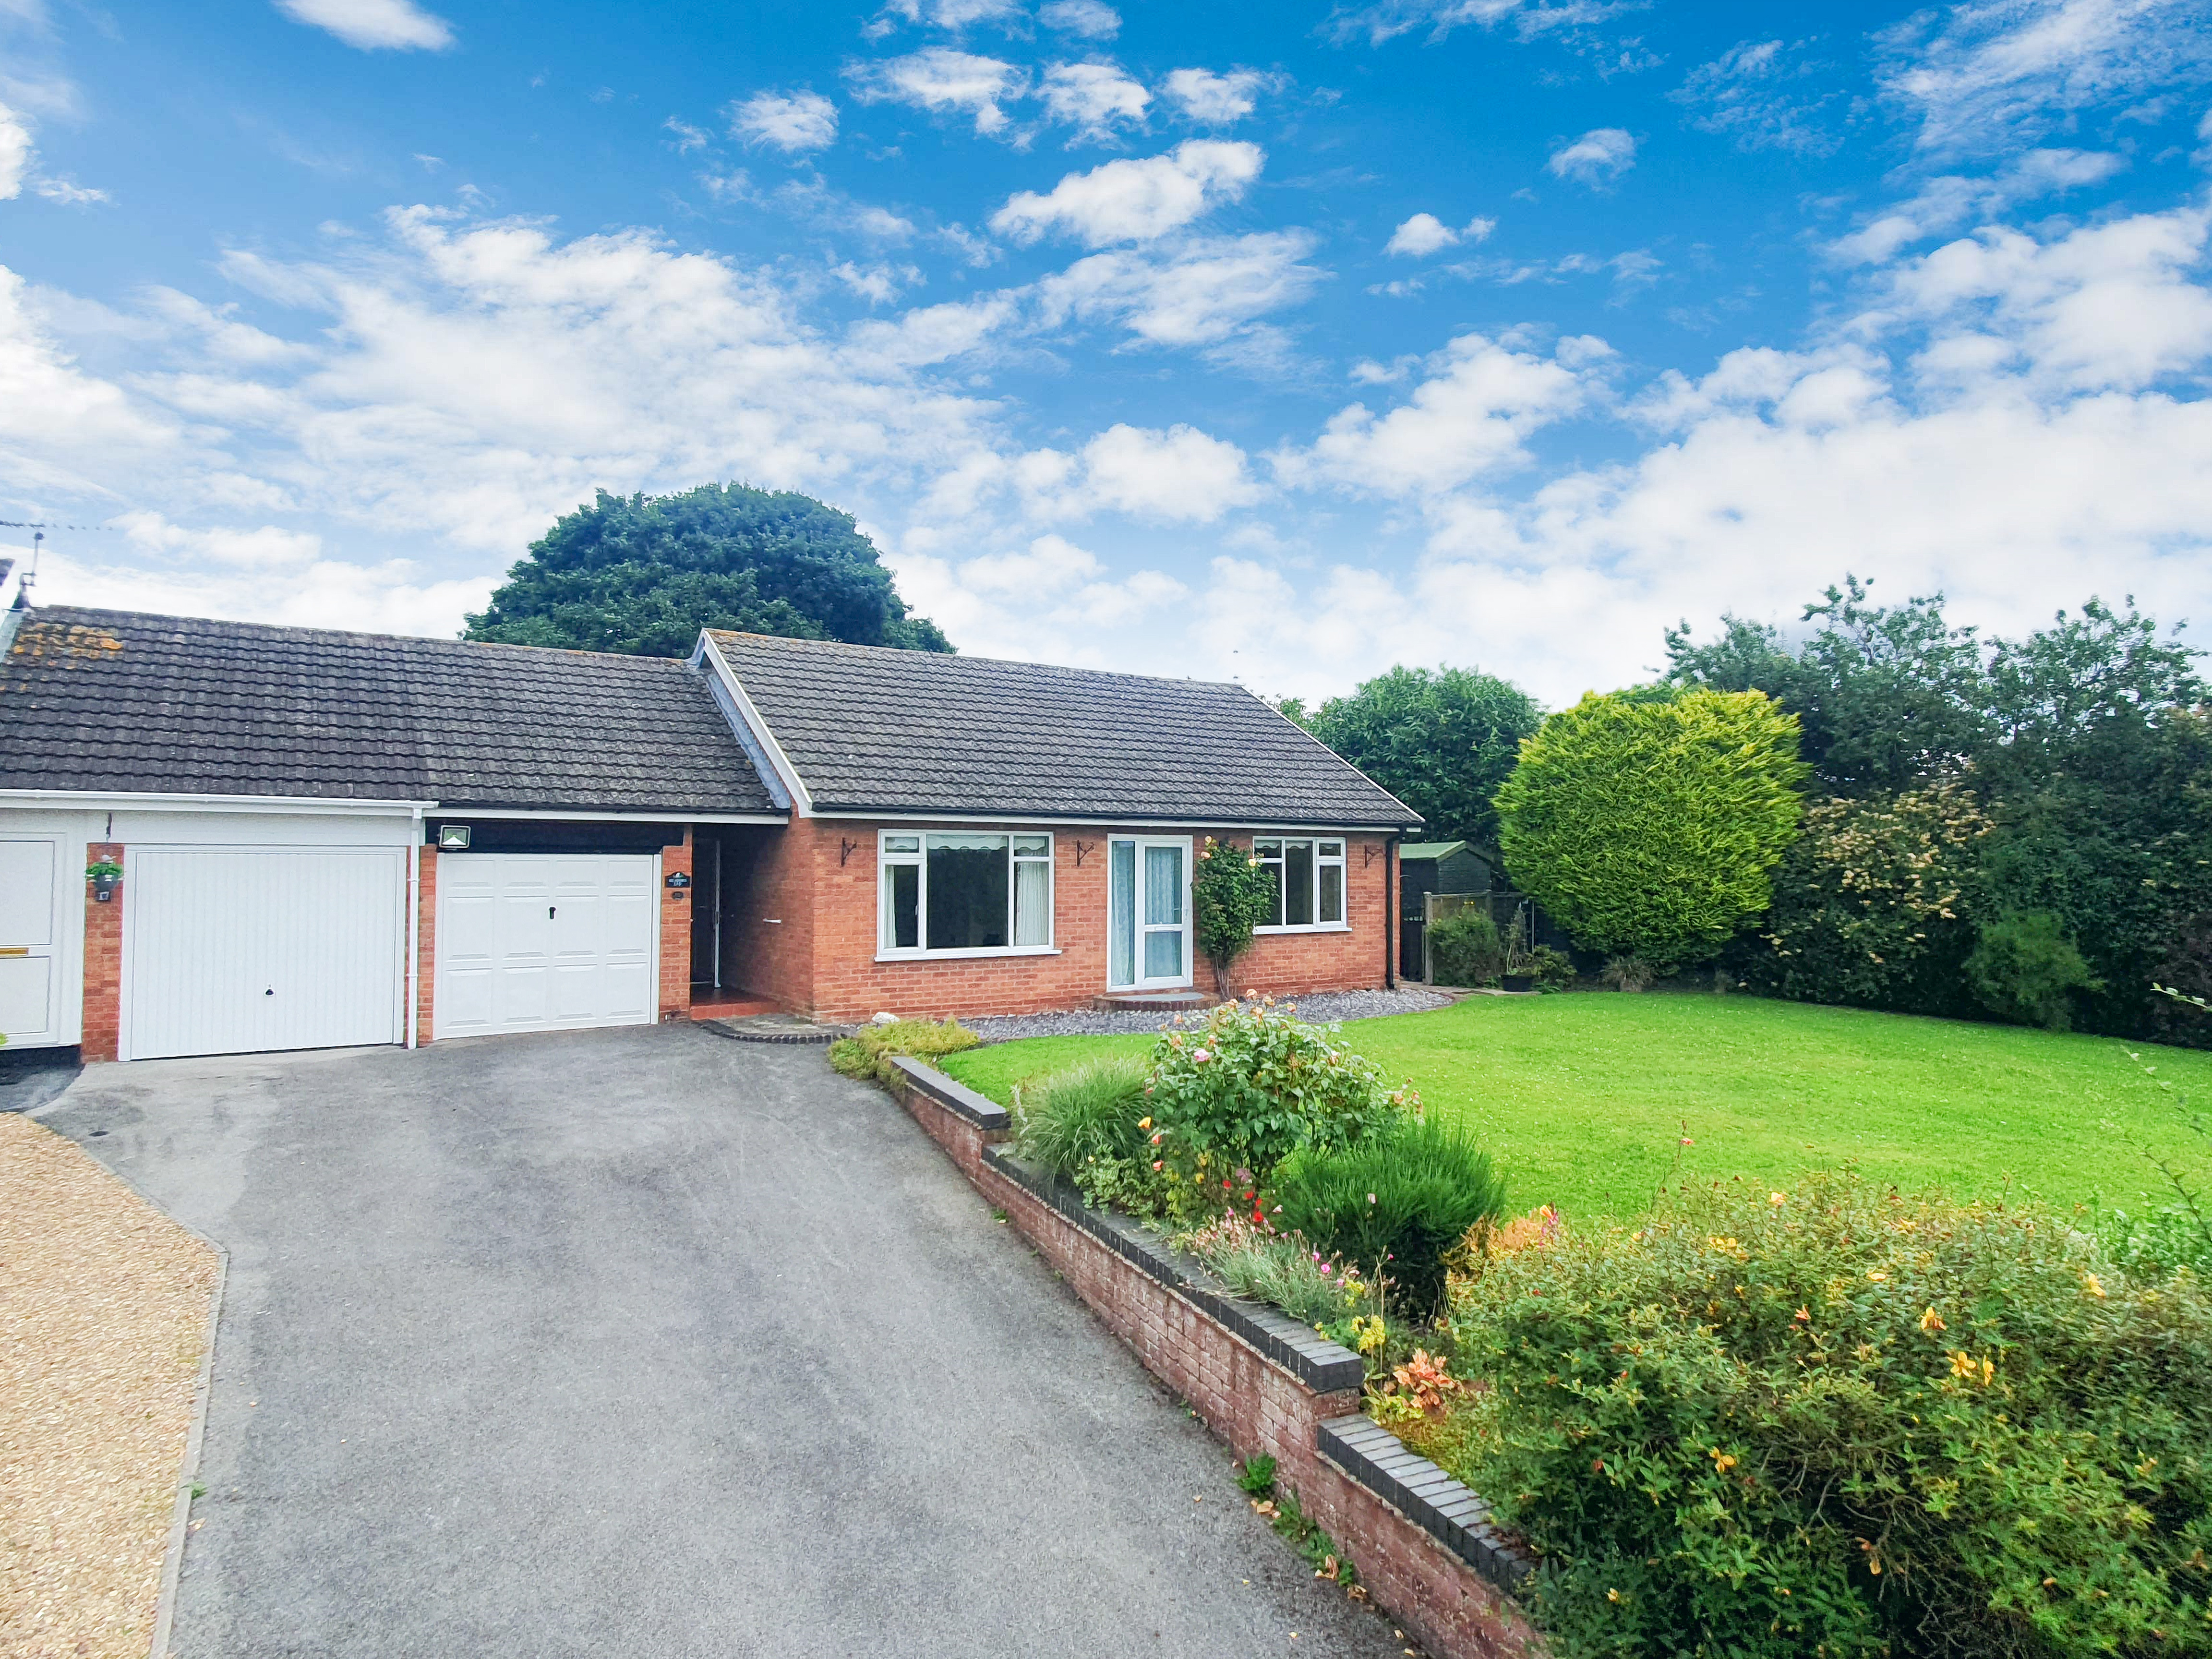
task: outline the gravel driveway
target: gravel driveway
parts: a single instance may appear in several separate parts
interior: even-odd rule
[[[829,1073],[819,1048],[739,1044],[696,1027],[668,1026],[319,1054],[147,1062],[92,1068],[42,1117],[230,1252],[210,1419],[172,1648],[183,1659],[354,1655],[1052,1656],[1399,1655],[1388,1622],[1320,1583],[1244,1505],[1224,1449],[1146,1376],[886,1097]]]

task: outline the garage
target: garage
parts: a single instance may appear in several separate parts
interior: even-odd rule
[[[392,1043],[403,1041],[402,991],[405,941],[406,860],[400,848],[317,847],[161,848],[132,848],[125,885],[121,1055],[132,1059]]]
[[[0,836],[0,1036],[18,1046],[46,1046],[59,1042],[63,1012],[61,961],[64,842],[60,836]]]
[[[653,854],[572,853],[446,853],[438,859],[435,949],[436,1035],[445,1037],[653,1023],[657,1016],[659,858]]]

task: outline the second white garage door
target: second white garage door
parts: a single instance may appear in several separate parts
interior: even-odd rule
[[[444,854],[437,863],[435,985],[431,1030],[436,1037],[652,1023],[657,1015],[657,856],[641,854]]]

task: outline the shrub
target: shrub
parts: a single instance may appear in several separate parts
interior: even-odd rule
[[[1520,764],[1497,794],[1504,858],[1517,884],[1589,949],[1644,956],[1662,971],[1711,956],[1744,922],[1769,908],[1771,872],[1795,837],[1801,804],[1797,787],[1808,770],[1796,758],[1799,722],[1759,693],[1697,690],[1664,697],[1589,695],[1573,708],[1553,715],[1522,746]]]
[[[1830,799],[1807,808],[1801,834],[1773,877],[1773,908],[1763,935],[1766,950],[1747,952],[1746,973],[1764,988],[1792,999],[1887,1009],[1960,1012],[1959,968],[1971,941],[1966,892],[1991,824],[1971,793],[1947,781],[1917,790],[1861,800]]]
[[[1547,1558],[1534,1607],[1561,1658],[1603,1654],[2070,1656],[2211,1652],[2212,1298],[2186,1273],[2154,1285],[2130,1278],[2076,1229],[2036,1211],[1899,1198],[1844,1173],[1774,1195],[1732,1186],[1680,1197],[1633,1231],[1568,1231],[1544,1247],[1498,1258],[1457,1287],[1452,1324],[1461,1373],[1492,1384],[1462,1404],[1468,1423],[1449,1464]]]
[[[1304,1324],[1328,1328],[1365,1310],[1372,1298],[1357,1267],[1324,1257],[1302,1240],[1236,1215],[1229,1214],[1179,1241],[1205,1264],[1237,1295],[1273,1305]]]
[[[1632,954],[1609,957],[1600,971],[1600,981],[1619,992],[1638,994],[1647,990],[1656,976],[1652,965],[1641,957]]]
[[[1966,976],[1984,1006],[2003,1018],[2062,1031],[2070,1029],[2074,1014],[2073,993],[2103,988],[2055,914],[2038,910],[2005,915],[1984,928],[1966,964]]]
[[[1140,1055],[1116,1054],[1102,1056],[1023,1085],[1016,1091],[1016,1142],[1021,1154],[1084,1186],[1087,1198],[1098,1179],[1139,1164],[1146,1148],[1145,1085],[1151,1068]]]
[[[853,1036],[836,1040],[830,1044],[829,1058],[833,1067],[847,1076],[888,1082],[892,1073],[890,1058],[899,1054],[926,1060],[976,1047],[982,1039],[952,1018],[941,1023],[918,1019],[902,1019],[890,1024],[862,1026]]]
[[[1427,936],[1431,975],[1436,982],[1449,986],[1476,987],[1492,983],[1504,971],[1504,951],[1499,932],[1486,911],[1469,908],[1440,920],[1429,927]]]
[[[1230,967],[1252,946],[1255,928],[1270,915],[1274,888],[1268,871],[1247,848],[1219,842],[1209,836],[1194,860],[1191,899],[1195,948],[1212,966],[1218,994],[1227,998]]]
[[[1553,992],[1564,989],[1573,982],[1575,971],[1571,958],[1565,952],[1551,946],[1538,945],[1527,952],[1523,970],[1532,975],[1540,991]]]
[[[1409,1089],[1389,1090],[1376,1065],[1344,1047],[1338,1026],[1318,1027],[1296,1021],[1289,1009],[1263,999],[1221,1005],[1194,1026],[1182,1024],[1163,1035],[1152,1050],[1149,1100],[1156,1123],[1155,1155],[1188,1182],[1203,1165],[1209,1182],[1243,1170],[1249,1184],[1265,1181],[1282,1158],[1303,1146],[1328,1148],[1352,1145],[1392,1122],[1418,1099]]]
[[[1275,1194],[1280,1209],[1273,1220],[1304,1237],[1315,1249],[1358,1264],[1370,1278],[1387,1277],[1395,1304],[1419,1318],[1434,1312],[1443,1298],[1447,1260],[1471,1229],[1503,1213],[1504,1188],[1489,1158],[1464,1132],[1437,1121],[1415,1118],[1390,1135],[1371,1138],[1346,1149],[1304,1152],[1281,1169]]]

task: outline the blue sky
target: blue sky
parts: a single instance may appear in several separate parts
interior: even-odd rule
[[[810,491],[856,513],[915,602],[965,649],[1333,693],[1397,660],[1481,665],[1556,702],[1643,674],[1668,623],[1736,613],[1780,619],[1849,569],[1893,597],[1942,587],[1964,619],[2017,629],[2095,593],[2201,617],[2212,587],[2211,292],[2205,287],[2212,24],[2205,0],[2021,0],[1923,9],[1510,0],[1154,6],[1075,0],[608,7],[431,0],[216,0],[195,7],[0,1],[0,517],[99,526],[54,535],[40,598],[321,624],[450,634],[534,534],[595,489],[665,490],[718,477]]]

